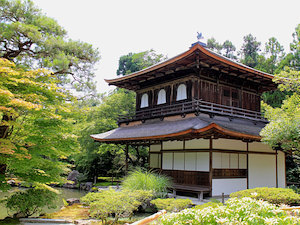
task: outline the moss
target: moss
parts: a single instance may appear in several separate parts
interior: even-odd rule
[[[89,217],[89,209],[80,204],[72,204],[74,205],[64,207],[58,211],[53,213],[47,214],[43,217],[45,218],[54,219],[67,219],[71,220],[84,219],[88,219]]]

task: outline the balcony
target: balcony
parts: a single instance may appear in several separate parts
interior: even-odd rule
[[[184,116],[189,113],[194,113],[197,115],[204,113],[209,114],[212,118],[214,115],[227,116],[230,118],[240,118],[249,119],[254,121],[267,122],[267,120],[262,116],[260,112],[244,109],[236,107],[227,106],[223,105],[195,99],[195,100],[170,105],[137,111],[135,114],[120,115],[119,118],[118,123],[128,123],[133,121],[137,121],[141,120],[144,121],[148,119],[158,118],[162,119],[167,116],[178,115]]]

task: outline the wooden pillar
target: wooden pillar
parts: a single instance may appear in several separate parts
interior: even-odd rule
[[[212,179],[213,175],[212,164],[212,158],[213,142],[212,137],[210,137],[209,148],[209,180],[211,192],[210,191],[210,196],[212,196]]]
[[[275,160],[276,164],[276,188],[278,188],[278,150],[276,150],[276,156]]]
[[[162,153],[163,147],[163,142],[162,141],[160,142],[161,148],[160,152],[161,154],[161,171],[163,168],[163,151]]]
[[[129,173],[128,172],[128,149],[129,145],[127,144],[126,143],[125,154],[125,174]]]
[[[246,161],[247,175],[247,189],[249,189],[249,142],[246,142],[246,148],[247,152],[246,157]]]

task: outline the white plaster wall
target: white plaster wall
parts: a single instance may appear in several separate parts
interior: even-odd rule
[[[209,171],[209,152],[197,152],[196,159],[197,157],[196,162],[197,160],[196,166],[196,170],[199,171]]]
[[[246,143],[239,140],[235,140],[225,139],[219,138],[221,139],[213,139],[213,143],[212,144],[214,149],[222,149],[235,150],[246,151],[247,149]]]
[[[285,188],[286,184],[286,180],[285,167],[285,154],[283,152],[279,151],[278,152],[278,157],[277,161],[278,167],[278,187]]]
[[[249,181],[248,179],[249,184],[249,188],[262,187],[275,187],[276,185],[276,166],[275,155],[250,154],[249,155]]]
[[[266,152],[270,152],[275,153],[275,150],[274,150],[268,145],[261,142],[251,142],[253,143],[249,143],[249,151],[253,151]]]
[[[174,169],[173,168],[173,153],[167,153],[163,152],[163,158],[162,162],[163,160],[163,166],[162,164],[163,169],[170,170]]]
[[[184,155],[185,155],[184,153],[174,152],[174,162],[173,169],[176,170],[184,170]]]
[[[150,145],[150,152],[159,152],[161,149],[161,145]]]
[[[185,149],[209,149],[209,139],[193,139],[191,140],[185,141]]]
[[[235,179],[212,179],[212,194],[213,196],[217,196],[222,195],[223,192],[225,195],[229,195],[230,193],[242,190],[247,189],[247,179],[245,178],[237,178]]]
[[[183,141],[166,141],[168,142],[163,142],[163,150],[176,149],[183,149]]]
[[[186,152],[185,155],[185,170],[195,171],[196,170],[196,166],[197,154],[196,152]]]
[[[153,168],[159,168],[159,157],[160,159],[159,154],[151,154],[150,152],[150,167]]]

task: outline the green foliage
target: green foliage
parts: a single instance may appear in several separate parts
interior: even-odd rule
[[[163,217],[159,220],[159,224],[166,225],[174,225],[172,224],[182,225],[186,224],[195,225],[201,224],[205,225],[230,224],[242,224],[255,225],[260,224],[264,225],[271,224],[285,225],[300,224],[300,218],[291,216],[285,212],[275,205],[269,203],[261,200],[257,200],[250,198],[244,198],[240,199],[236,198],[230,198],[224,206],[208,207],[199,210],[194,208],[182,210],[181,212],[168,214]]]
[[[207,48],[212,49],[210,50],[214,51],[218,53],[221,53],[222,47],[222,45],[218,42],[217,42],[215,38],[211,37],[213,38],[209,38],[207,41]]]
[[[162,199],[158,198],[151,201],[150,203],[155,205],[158,210],[163,210],[163,209],[169,212],[178,212],[192,205],[193,204],[191,200],[189,199],[178,199],[170,198]]]
[[[257,188],[244,190],[236,192],[230,194],[230,197],[239,197],[237,198],[250,197],[256,199],[261,199],[270,202],[270,203],[280,205],[280,204],[295,205],[300,204],[300,195],[296,193],[291,189],[283,188],[270,188],[265,187],[261,188]]]
[[[17,68],[15,64],[5,59],[0,59],[0,118],[1,122],[0,129],[0,160],[1,168],[5,168],[4,171],[0,171],[1,176],[0,179],[4,182],[5,177],[12,175],[18,177],[24,181],[45,183],[50,182],[62,181],[61,175],[67,171],[66,164],[61,159],[65,158],[72,152],[76,152],[77,143],[76,138],[72,129],[74,121],[73,117],[76,112],[72,107],[73,106],[65,101],[75,99],[65,90],[57,86],[58,80],[48,70],[42,69],[27,71]]]
[[[122,183],[122,187],[133,191],[136,190],[146,190],[153,191],[154,196],[159,197],[165,197],[167,193],[167,189],[172,185],[170,178],[166,176],[161,174],[155,173],[152,171],[147,171],[145,172],[140,169],[137,169],[137,170],[130,172],[128,176],[126,177]]]
[[[134,191],[124,190],[118,191],[111,189],[103,191],[96,193],[89,193],[81,199],[81,203],[82,202],[90,206],[90,214],[91,216],[102,220],[105,224],[109,216],[114,216],[114,222],[117,222],[119,218],[124,217],[131,217],[134,211],[137,210],[140,205],[150,200],[153,196],[151,191],[146,191],[140,190]]]
[[[124,152],[125,147],[121,145],[105,144],[101,144],[98,142],[94,142],[90,135],[108,131],[118,127],[117,122],[118,116],[127,112],[133,112],[135,109],[135,94],[134,92],[121,89],[116,89],[107,96],[103,96],[101,104],[94,107],[88,107],[85,118],[81,121],[82,127],[79,127],[79,141],[82,151],[74,156],[76,163],[77,170],[84,174],[90,180],[101,175],[105,176],[112,175],[115,177],[124,174],[125,159]],[[145,161],[148,153],[145,151],[140,152],[141,158]],[[130,156],[135,153],[135,149],[130,149]]]
[[[65,207],[69,205],[67,201],[63,198],[62,197],[63,204]]]
[[[19,217],[27,217],[37,213],[41,213],[43,207],[54,208],[56,207],[56,201],[57,195],[56,193],[52,191],[47,189],[36,188],[34,189],[28,189],[25,191],[20,191],[10,196],[6,201],[6,208],[10,210],[11,212],[16,213],[17,213]]]
[[[251,34],[247,34],[249,35],[244,36],[244,42],[241,48],[242,59],[241,60],[242,63],[253,68],[255,68],[258,64],[258,59],[260,48],[261,43],[257,41],[255,37]]]
[[[215,40],[216,39],[212,37],[207,40],[207,48],[208,48],[228,58],[234,59],[238,58],[235,55],[236,48],[231,41],[227,40],[222,44],[221,44]]]
[[[99,59],[99,52],[89,44],[82,42],[72,40],[68,38],[66,30],[61,27],[54,19],[48,17],[29,0],[2,0],[0,3],[0,57],[12,60],[23,68],[31,69],[42,68],[47,68],[53,71],[62,84],[71,86],[79,91],[85,91],[89,92],[95,90],[95,85],[92,79],[94,77],[93,70],[93,66]]]
[[[208,208],[206,207],[215,208],[219,206],[222,206],[223,204],[219,202],[211,202],[213,201],[209,202],[199,205],[196,205],[194,208],[198,210],[201,209]]]
[[[300,140],[300,135],[299,137],[300,129],[300,95],[294,93],[293,95],[284,100],[282,106],[279,108],[274,108],[265,104],[265,102],[263,105],[265,109],[265,117],[271,122],[266,125],[260,133],[263,138],[262,140],[274,148],[279,147],[283,149],[288,151],[292,150],[294,154],[299,154]]]
[[[119,66],[117,71],[117,75],[122,75],[122,76],[141,70],[150,66],[158,63],[166,59],[166,57],[165,56],[161,54],[157,54],[153,49],[138,53],[130,53],[126,55],[120,57],[119,62]]]

